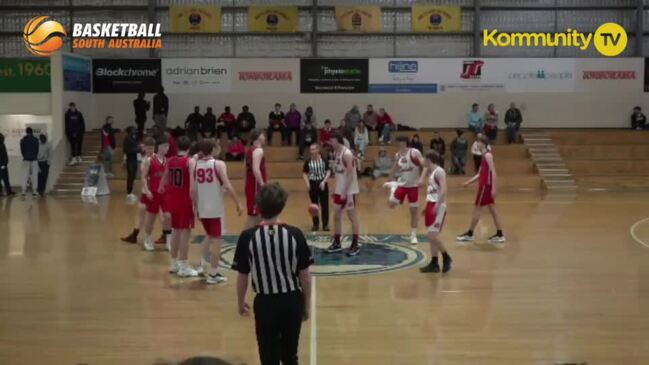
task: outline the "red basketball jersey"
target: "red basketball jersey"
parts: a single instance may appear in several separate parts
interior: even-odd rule
[[[190,156],[179,156],[170,157],[167,163],[168,173],[168,180],[166,186],[165,193],[168,197],[172,210],[175,206],[191,204],[189,166]]]
[[[253,152],[259,147],[252,147],[247,150],[245,155],[246,173],[246,186],[256,186],[256,180],[253,171]],[[268,181],[267,180],[267,176],[265,162],[265,157],[262,157],[260,164],[260,171],[264,182]]]
[[[150,158],[150,163],[149,170],[147,178],[147,184],[150,191],[157,194],[166,166],[166,160],[163,156],[160,161],[160,157],[154,154]]]
[[[482,157],[480,168],[479,177],[479,185],[482,186],[491,186],[493,182],[492,177],[492,173],[490,169],[489,165],[486,160],[486,156],[491,154],[490,152],[486,152]]]

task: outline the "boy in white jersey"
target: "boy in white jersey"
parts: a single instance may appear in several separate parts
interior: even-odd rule
[[[220,253],[223,242],[222,236],[223,220],[225,216],[224,199],[224,193],[228,192],[234,200],[238,215],[242,213],[240,202],[232,186],[227,174],[226,164],[222,161],[215,159],[212,155],[217,154],[221,151],[214,152],[214,143],[209,140],[202,140],[198,145],[200,158],[190,168],[191,191],[194,207],[206,232],[205,246],[210,248],[210,268],[205,279],[209,285],[226,282],[228,280],[217,271],[220,258]]]
[[[407,196],[410,207],[411,229],[410,236],[410,240],[411,244],[418,244],[417,234],[418,220],[419,222],[418,211],[419,203],[418,199],[419,195],[419,184],[421,176],[423,161],[423,157],[420,151],[414,148],[408,147],[408,138],[405,136],[399,136],[396,140],[399,146],[399,150],[396,155],[394,164],[392,168],[392,175],[397,177],[399,180],[386,183],[385,186],[390,188],[389,205],[391,209],[403,203]]]
[[[352,225],[352,243],[347,254],[354,257],[360,253],[360,247],[358,242],[359,236],[359,223],[358,214],[356,209],[356,202],[359,189],[357,174],[357,161],[352,152],[349,148],[345,147],[343,135],[339,132],[335,132],[332,136],[331,143],[334,151],[334,161],[333,168],[335,175],[335,188],[333,197],[334,209],[334,237],[333,242],[329,247],[326,252],[330,253],[342,251],[341,242],[342,214],[342,210],[345,209]]]
[[[442,254],[443,262],[441,272],[446,273],[450,271],[452,259],[448,254],[445,247],[439,238],[444,222],[446,214],[447,202],[447,191],[446,174],[444,170],[441,166],[443,159],[439,153],[435,151],[431,151],[426,156],[424,164],[424,173],[421,177],[421,185],[430,171],[427,184],[426,206],[424,211],[425,223],[428,233],[431,255],[431,262],[426,266],[419,270],[423,273],[433,272],[435,273],[440,272],[437,255],[439,250]]]

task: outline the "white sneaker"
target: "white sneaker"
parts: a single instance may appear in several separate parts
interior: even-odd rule
[[[196,277],[198,276],[198,272],[189,265],[185,265],[181,266],[177,274],[180,277]]]
[[[474,236],[466,233],[463,234],[458,236],[457,235],[456,240],[459,242],[473,242],[474,240]]]
[[[216,275],[210,275],[212,274],[207,275],[206,282],[209,284],[218,284],[225,283],[227,282],[227,278],[219,273],[214,274]]]
[[[180,269],[179,264],[178,262],[171,263],[168,271],[170,274],[177,274]]]
[[[82,158],[79,156],[76,157],[76,162],[79,163],[83,162],[82,161]]]
[[[145,250],[150,252],[155,251],[155,247],[153,243],[150,239],[145,239],[143,245]]]
[[[410,239],[410,243],[414,245],[419,243],[418,240],[418,238],[416,234],[411,234]]]
[[[203,266],[199,266],[195,269],[196,271],[198,276],[201,277],[205,277],[206,273],[206,272]]]
[[[504,235],[502,236],[493,236],[488,239],[488,243],[493,244],[498,244],[505,243],[506,239]]]

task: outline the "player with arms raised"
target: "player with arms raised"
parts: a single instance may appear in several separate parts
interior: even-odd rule
[[[247,205],[247,210],[248,218],[244,230],[258,225],[261,221],[261,217],[258,209],[256,206],[256,195],[267,181],[266,167],[263,146],[265,142],[265,137],[261,129],[256,129],[250,132],[250,139],[252,146],[246,151],[245,158],[246,172],[245,189]]]

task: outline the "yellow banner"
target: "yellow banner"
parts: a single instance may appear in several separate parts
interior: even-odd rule
[[[457,6],[439,6],[417,5],[412,5],[412,28],[414,32],[448,32],[461,31],[462,24],[461,17],[461,7]]]
[[[221,8],[217,6],[205,5],[189,5],[185,6],[173,5],[169,9],[169,15],[170,31],[183,33],[187,32],[202,33],[219,33],[221,30]]]
[[[380,32],[382,29],[382,14],[380,6],[336,6],[335,9],[337,26],[339,31],[362,32]]]
[[[299,27],[299,17],[298,8],[295,6],[250,6],[248,9],[248,32],[297,32]]]

